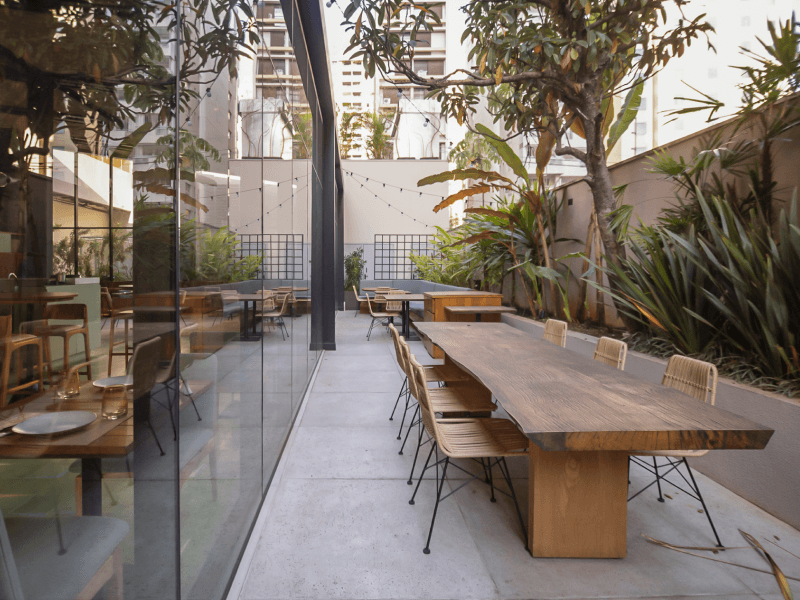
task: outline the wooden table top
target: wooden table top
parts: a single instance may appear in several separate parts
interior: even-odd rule
[[[425,298],[423,293],[415,294],[411,293],[407,294],[402,294],[390,293],[384,295],[385,301],[424,301]]]
[[[53,437],[45,436],[31,436],[12,433],[0,438],[0,458],[78,458],[119,457],[127,455],[133,448],[133,411],[130,403],[127,415],[112,423],[102,418],[101,413],[102,391],[88,382],[82,385],[80,395],[55,405],[53,391],[48,391],[38,398],[22,406],[22,415],[49,412],[56,410],[87,410],[95,413],[99,416],[93,423],[77,431]],[[19,413],[19,409],[12,406],[1,413],[3,417],[13,416]]]
[[[508,313],[516,313],[516,309],[504,306],[447,306],[443,308],[446,312],[458,314],[485,314]]]
[[[695,399],[675,389],[651,383],[602,363],[540,340],[504,324],[417,322],[418,330],[444,351],[450,360],[471,374],[488,388],[524,434],[544,450],[578,451],[603,450],[633,451],[691,449],[763,449],[773,433],[772,429]]]
[[[424,296],[430,298],[441,298],[458,296],[465,297],[501,297],[502,295],[498,293],[472,290],[466,290],[462,291],[444,291],[424,292]]]
[[[116,421],[109,421],[102,418],[101,413],[102,390],[98,389],[89,381],[81,386],[80,396],[66,400],[55,405],[53,391],[47,391],[43,395],[19,408],[12,406],[0,412],[0,421],[12,416],[50,412],[57,410],[85,410],[94,412],[99,416],[93,423],[77,431],[53,437],[47,436],[32,436],[13,433],[0,437],[0,458],[81,458],[120,457],[125,456],[132,451],[134,446],[133,407],[130,401],[127,415]],[[199,380],[189,380],[187,383],[195,396],[201,395],[213,385],[213,381]],[[190,397],[180,393],[179,409],[183,410],[190,402]]]
[[[44,304],[69,300],[77,297],[78,293],[66,292],[32,291],[26,291],[25,293],[13,292],[0,293],[0,304]]]
[[[291,292],[302,291],[307,291],[310,289],[307,287],[294,287],[290,290],[281,290],[277,288],[272,288],[274,289],[270,290],[277,293],[293,291]]]

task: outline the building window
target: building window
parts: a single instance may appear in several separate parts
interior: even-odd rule
[[[717,78],[718,73],[716,67],[712,67],[708,69],[708,77],[709,79],[713,79]]]
[[[285,43],[284,32],[270,32],[270,46],[275,47],[284,47]]]
[[[642,111],[647,110],[647,98],[642,96],[638,110]]]
[[[636,123],[636,127],[635,131],[637,136],[642,136],[647,134],[647,123]]]
[[[750,21],[750,17],[748,16],[743,16],[741,20],[741,26],[745,27],[749,27],[751,23]]]
[[[272,61],[268,59],[258,59],[258,75],[270,75],[274,74],[274,70]]]

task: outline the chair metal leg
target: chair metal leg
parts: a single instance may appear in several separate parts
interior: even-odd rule
[[[422,444],[422,440],[424,428],[422,423],[420,419],[419,428],[419,432],[417,448],[416,447],[415,456],[412,465],[411,471],[407,482],[408,486],[413,484],[413,475],[418,457],[420,448]]]
[[[694,477],[691,469],[685,457],[684,456],[683,462],[691,479],[692,485],[700,501],[716,539],[718,547],[723,547],[711,517],[698,486]]]
[[[153,426],[149,418],[147,421],[148,426],[150,429],[154,437],[154,439],[160,451],[161,455],[162,456],[166,455],[158,439],[157,435]]]
[[[397,399],[390,417],[389,420],[392,421],[401,397],[403,396],[407,389],[408,381],[407,376],[404,381]]]
[[[659,496],[658,501],[663,503],[665,501],[663,497],[660,482],[660,477],[658,471],[658,467],[656,457],[653,457],[653,462],[656,479],[656,482]]]
[[[441,479],[438,483],[439,483],[437,491],[436,503],[434,509],[430,529],[425,548],[423,550],[423,554],[430,554],[430,549],[429,547],[433,529],[444,484],[446,480],[446,473],[449,462],[449,457],[446,457],[442,472]]]
[[[426,471],[428,467],[431,457],[436,449],[437,445],[435,439],[432,444],[431,449],[427,458],[416,487],[409,502],[410,506],[415,504],[415,497],[418,491],[423,478]],[[438,453],[437,456],[438,459]]]
[[[407,441],[416,419],[419,414],[419,405],[417,405],[416,409],[408,427],[406,435],[400,450],[398,454],[402,455],[403,453],[404,447]]]
[[[490,500],[492,503],[496,503],[495,491],[493,481],[491,458],[487,459],[488,465],[488,475],[489,483],[491,490],[491,496]]]
[[[400,427],[398,431],[397,440],[400,440],[402,435],[402,429],[404,425],[405,420],[408,409],[408,402],[407,402],[403,417],[401,421]],[[418,411],[418,404],[415,411],[415,414],[417,409]],[[412,423],[413,421],[413,416],[412,418]]]

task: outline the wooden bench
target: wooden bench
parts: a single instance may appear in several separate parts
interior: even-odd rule
[[[463,319],[452,318],[454,317],[474,315],[476,322],[482,322],[482,315],[499,315],[503,313],[516,313],[516,309],[510,307],[500,306],[446,306],[445,311],[448,321],[458,321]]]

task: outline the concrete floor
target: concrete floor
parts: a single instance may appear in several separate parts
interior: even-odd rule
[[[229,597],[242,600],[293,599],[409,599],[682,598],[778,600],[782,598],[774,576],[698,558],[647,543],[642,534],[680,546],[713,546],[712,533],[698,503],[673,489],[665,503],[657,503],[655,490],[645,492],[628,505],[628,556],[623,559],[590,560],[534,559],[526,552],[511,500],[501,495],[496,504],[489,503],[489,488],[476,481],[441,503],[429,555],[422,554],[435,497],[433,482],[424,480],[414,506],[407,504],[413,488],[406,484],[414,449],[398,456],[397,420],[387,420],[403,380],[395,362],[390,337],[381,327],[367,343],[368,318],[341,312],[337,322],[337,352],[326,352],[309,396],[283,456]],[[696,475],[723,542],[729,546],[747,546],[737,528],[754,535],[774,557],[787,576],[800,577],[800,533],[700,474]],[[710,556],[767,571],[770,565],[748,547]],[[525,460],[509,464],[524,513],[528,502]],[[642,470],[631,473],[632,489],[648,481]],[[416,357],[433,363],[419,342],[411,345]],[[789,582],[797,594],[800,582]]]

